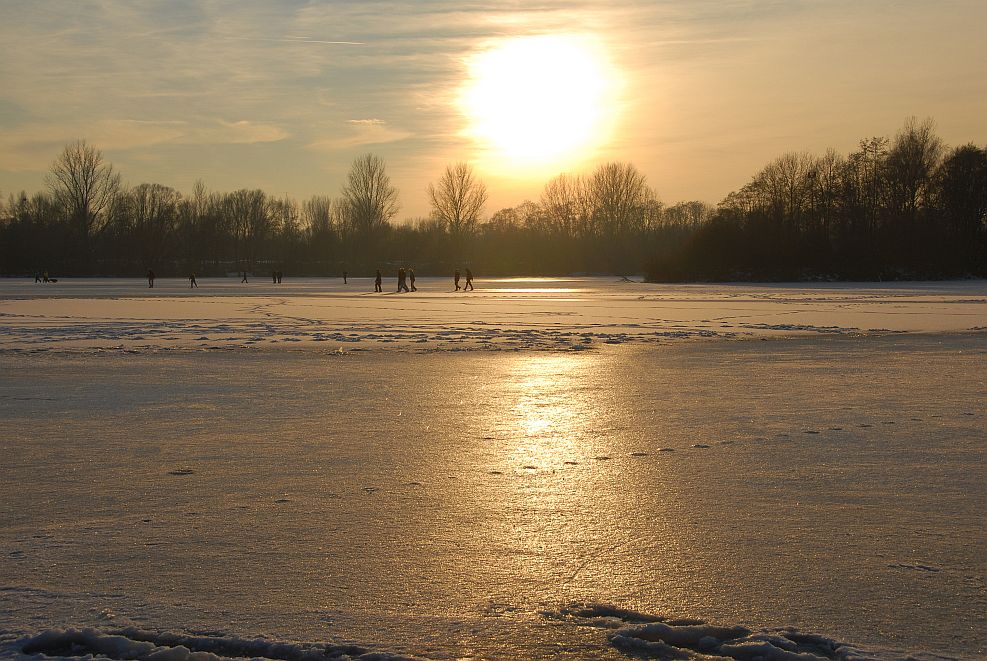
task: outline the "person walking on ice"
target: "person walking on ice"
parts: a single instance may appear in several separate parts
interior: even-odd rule
[[[189,275],[190,288],[198,288],[198,287],[195,274],[194,275],[194,272]]]
[[[466,267],[465,271],[466,277],[466,283],[464,287],[463,286],[463,291],[470,291],[474,290],[473,281],[473,275],[470,269]]]
[[[376,271],[375,284],[375,292],[380,293],[382,292],[382,277],[381,272],[378,268]]]
[[[413,269],[409,268],[408,271],[408,277],[410,281],[410,290],[413,292],[417,291],[416,285],[415,283],[416,279],[415,274]]]
[[[147,278],[149,285],[149,289],[154,287],[155,274],[152,269],[148,269],[147,274]]]
[[[461,278],[460,272],[457,268],[454,273],[454,277],[455,291],[459,291],[461,288],[459,282],[460,284],[460,276]]]
[[[248,283],[247,274],[248,273],[244,270],[242,274],[242,278],[241,283]]]

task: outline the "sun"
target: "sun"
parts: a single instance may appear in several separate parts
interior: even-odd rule
[[[462,109],[469,123],[468,134],[490,151],[506,167],[517,167],[551,165],[573,158],[583,157],[606,139],[616,101],[616,78],[601,45],[591,38],[577,35],[544,35],[506,39],[468,60],[469,75],[461,96]]]

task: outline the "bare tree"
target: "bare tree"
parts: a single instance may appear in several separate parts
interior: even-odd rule
[[[336,219],[333,212],[335,200],[327,196],[315,195],[301,204],[301,218],[307,232],[313,236],[327,236],[337,232]]]
[[[461,162],[447,166],[437,185],[429,184],[427,191],[433,210],[433,214],[453,236],[467,236],[475,232],[479,216],[488,197],[485,185],[475,178],[471,167],[466,163]]]
[[[907,119],[903,128],[897,135],[888,153],[886,161],[888,192],[888,205],[891,211],[900,215],[906,220],[913,221],[919,208],[924,205],[928,191],[934,175],[941,161],[945,150],[942,140],[935,134],[935,124],[931,118],[919,123],[915,117]]]
[[[82,238],[87,254],[92,237],[100,230],[106,218],[106,212],[120,189],[120,175],[113,170],[112,164],[103,162],[101,151],[81,140],[65,147],[63,152],[54,162],[45,179],[54,197],[65,210]]]
[[[397,189],[391,185],[389,176],[387,175],[384,161],[374,154],[367,154],[356,159],[353,163],[342,191],[342,196],[346,203],[349,220],[357,231],[371,234],[383,228],[399,210]]]
[[[847,166],[848,180],[852,185],[850,190],[855,194],[855,199],[862,211],[862,229],[869,234],[876,228],[881,207],[881,201],[884,190],[885,168],[888,151],[888,139],[883,137],[876,136],[859,142],[859,151],[852,153],[849,157]]]
[[[810,154],[805,152],[789,152],[777,158],[762,170],[755,178],[759,185],[765,207],[778,220],[782,220],[793,228],[800,227],[804,213],[810,205],[813,180],[816,175],[814,168],[816,159]]]
[[[647,184],[645,176],[630,163],[611,162],[600,166],[595,170],[588,183],[588,194],[592,204],[595,232],[600,235],[609,236],[628,236],[643,228],[648,210],[656,196],[654,192]]]
[[[561,174],[546,184],[542,192],[540,204],[545,216],[553,231],[565,237],[581,236],[587,232],[592,214],[592,207],[588,183],[584,177]]]

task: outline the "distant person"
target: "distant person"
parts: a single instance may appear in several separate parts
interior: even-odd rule
[[[470,269],[466,267],[465,271],[466,277],[466,283],[462,291],[470,290],[470,291],[474,290],[473,281],[473,275]]]
[[[248,283],[247,273],[245,270],[242,272],[242,276],[241,283]]]
[[[348,274],[346,270],[345,269],[342,273],[342,277],[344,281],[344,285],[347,284],[347,280]]]
[[[417,291],[416,284],[415,285],[416,279],[414,270],[409,268],[408,273],[408,277],[410,281],[410,290],[413,292]]]
[[[41,273],[40,271],[36,271],[35,273],[34,280],[35,283],[42,283]]]
[[[375,292],[382,293],[382,277],[381,272],[378,268],[376,271],[375,284]]]
[[[461,275],[459,270],[457,269],[454,273],[454,277],[455,291],[459,291],[461,289],[460,285],[460,281]]]
[[[194,275],[194,272],[189,275],[190,288],[198,288],[198,287],[195,274]]]
[[[271,273],[272,279],[272,284],[277,284],[277,273],[276,271],[272,271]]]
[[[147,274],[147,279],[149,284],[149,288],[153,288],[154,284],[155,277],[156,277],[154,272],[152,269],[148,269]]]
[[[45,283],[49,283],[50,281],[49,275],[47,271],[44,271],[42,275],[42,282]]]
[[[405,268],[401,267],[398,271],[398,283],[397,292],[399,293],[403,291],[408,293],[409,289],[407,283],[407,274]]]
[[[283,273],[282,271],[278,270],[277,273],[277,284],[281,284],[282,283]]]

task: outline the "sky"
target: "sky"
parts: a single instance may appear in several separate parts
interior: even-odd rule
[[[469,161],[490,192],[485,214],[538,197],[545,182],[561,172],[582,173],[613,159],[636,164],[665,203],[696,199],[714,203],[741,186],[772,159],[788,151],[851,151],[862,137],[894,134],[908,116],[935,118],[940,136],[950,145],[987,143],[987,1],[681,0],[482,2],[455,0],[322,2],[241,0],[231,1],[0,0],[0,195],[45,189],[45,172],[66,144],[82,138],[99,147],[130,185],[153,181],[187,191],[200,179],[213,191],[260,188],[275,196],[337,195],[354,158],[371,151],[383,158],[400,193],[400,220],[429,214],[426,188],[452,162]]]

